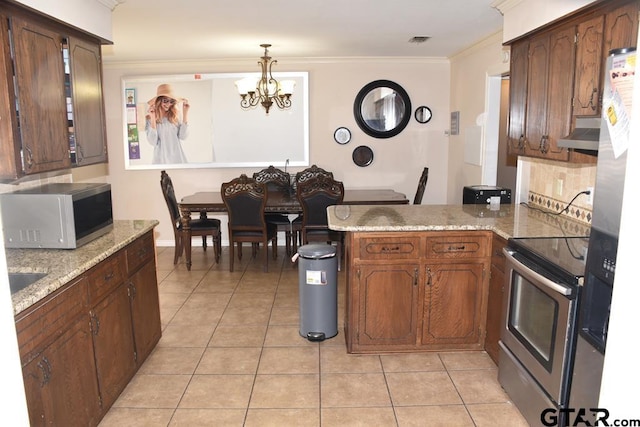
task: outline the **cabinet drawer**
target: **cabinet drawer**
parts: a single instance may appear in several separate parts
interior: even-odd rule
[[[360,240],[359,258],[365,260],[371,260],[408,259],[418,259],[420,250],[420,237],[395,237],[391,238],[383,237],[378,238],[364,238]]]
[[[92,306],[101,300],[103,296],[114,290],[117,286],[123,282],[125,277],[124,256],[124,252],[119,252],[105,260],[89,271],[87,275],[89,292],[89,301]]]
[[[154,258],[155,254],[154,249],[154,241],[153,234],[149,232],[131,244],[125,249],[126,253],[128,273],[131,274],[135,272],[138,268],[148,261]]]
[[[446,234],[442,236],[434,236],[427,238],[426,257],[428,258],[451,259],[485,257],[490,255],[490,240],[488,235],[482,234],[464,233],[466,234],[454,235]]]
[[[87,296],[87,278],[83,276],[75,281],[61,288],[53,294],[16,316],[16,329],[21,358],[25,364],[39,352],[41,348],[54,340],[64,332],[68,326],[72,324],[75,318],[88,311]]]

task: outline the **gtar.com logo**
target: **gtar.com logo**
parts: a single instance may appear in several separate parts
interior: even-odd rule
[[[609,415],[609,410],[602,408],[547,408],[541,412],[540,419],[543,425],[548,427],[553,426],[566,427],[571,426],[611,426],[608,421]],[[562,415],[564,415],[564,423],[560,426],[559,421]]]

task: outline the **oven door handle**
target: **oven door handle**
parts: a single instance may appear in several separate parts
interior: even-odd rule
[[[519,272],[520,273],[529,279],[546,287],[555,292],[565,296],[572,296],[572,289],[561,285],[552,281],[536,272],[520,262],[513,256],[514,252],[504,247],[503,252],[507,260],[520,267]]]

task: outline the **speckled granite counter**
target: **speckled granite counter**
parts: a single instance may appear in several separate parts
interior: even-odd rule
[[[581,236],[589,235],[589,227],[580,223],[531,209],[523,205],[501,205],[499,210],[491,210],[488,205],[407,205],[373,206],[340,205],[327,208],[329,227],[334,230],[355,232],[370,231],[426,231],[449,230],[490,230],[507,239],[511,237],[531,237],[577,235]]]
[[[116,220],[114,224],[114,229],[105,235],[74,250],[44,249],[6,249],[7,265],[9,272],[28,273],[47,273],[46,276],[24,289],[12,295],[12,299],[15,315],[19,313],[48,295],[135,240],[158,225],[158,220]]]

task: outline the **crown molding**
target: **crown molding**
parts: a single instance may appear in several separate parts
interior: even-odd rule
[[[491,3],[491,7],[495,8],[496,9],[504,16],[505,12],[509,11],[510,10],[519,4],[524,0],[495,0]]]
[[[102,4],[108,8],[112,11],[120,4],[125,2],[127,0],[95,0],[98,2]]]

